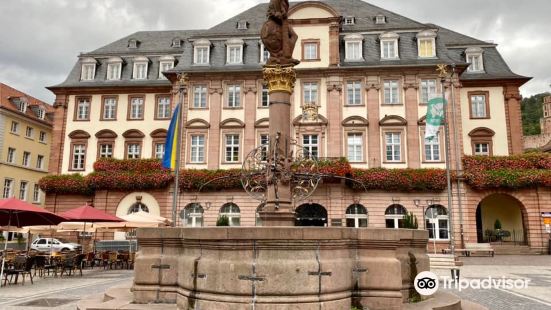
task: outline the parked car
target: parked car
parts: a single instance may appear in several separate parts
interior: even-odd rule
[[[82,247],[80,244],[74,243],[61,238],[39,238],[34,240],[31,245],[31,249],[43,252],[49,252],[70,251],[81,251]]]

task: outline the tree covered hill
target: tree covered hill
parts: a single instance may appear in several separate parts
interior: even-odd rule
[[[524,135],[526,136],[531,135],[537,135],[541,133],[540,120],[543,116],[543,105],[542,107],[544,97],[548,96],[550,93],[542,93],[530,97],[524,98],[522,101],[521,109],[522,113],[522,119]]]

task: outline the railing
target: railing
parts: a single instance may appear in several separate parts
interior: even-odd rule
[[[135,240],[104,240],[100,241],[96,241],[95,246],[95,250],[99,252],[104,251],[125,251],[136,252],[138,247],[137,245],[137,241]]]
[[[492,230],[488,230],[483,231],[479,229],[477,231],[478,234],[482,234],[484,242],[500,242],[501,244],[506,243],[516,245],[527,245],[526,236],[526,232],[523,230],[506,230],[506,229],[498,231]]]

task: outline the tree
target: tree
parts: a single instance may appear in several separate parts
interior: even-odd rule
[[[524,135],[537,135],[541,134],[540,120],[543,116],[543,99],[550,94],[548,93],[542,93],[527,98],[523,98],[521,106],[522,116],[523,129]]]

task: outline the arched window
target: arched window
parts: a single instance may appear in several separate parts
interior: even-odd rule
[[[133,204],[132,204],[128,210],[127,214],[137,213],[141,211],[144,212],[149,213],[149,210],[147,206],[140,201],[138,201]]]
[[[367,227],[368,225],[368,216],[367,209],[363,205],[359,204],[352,204],[347,208],[346,213],[346,223],[347,227],[356,227],[354,228]]]
[[[230,225],[231,226],[240,226],[240,210],[239,208],[236,204],[232,203],[228,203],[224,205],[223,205],[221,209],[220,210],[220,216],[224,216],[228,217]]]
[[[402,228],[404,227],[403,222],[403,218],[406,213],[407,215],[407,211],[406,208],[401,205],[397,204],[393,204],[386,209],[385,214],[386,228]]]
[[[260,212],[262,211],[265,206],[265,203],[261,203],[256,210],[255,215],[255,222],[256,226],[263,226],[262,220],[260,216]]]
[[[449,240],[449,216],[447,210],[444,206],[438,205],[433,205],[426,209],[425,215],[426,223],[426,228],[429,232],[429,239],[444,240]]]
[[[185,227],[203,227],[203,218],[204,210],[200,204],[196,203],[191,203],[186,206],[180,213],[180,217]]]

